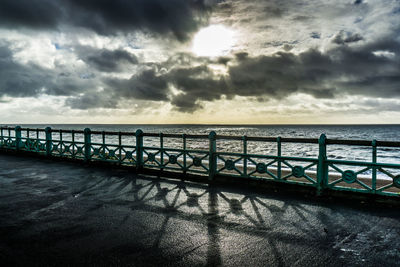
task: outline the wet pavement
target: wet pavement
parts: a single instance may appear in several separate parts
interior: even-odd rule
[[[322,266],[400,266],[400,219],[399,208],[382,207],[378,208],[347,206],[298,197],[268,193],[258,193],[245,189],[170,180],[134,174],[130,171],[109,168],[87,167],[72,162],[56,162],[44,159],[0,155],[0,260],[3,266],[74,266],[78,265],[97,266]]]

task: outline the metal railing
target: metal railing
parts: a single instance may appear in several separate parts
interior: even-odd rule
[[[102,161],[131,166],[140,171],[144,169],[154,169],[207,176],[210,181],[217,176],[237,177],[243,179],[254,179],[271,180],[282,183],[299,184],[316,188],[318,194],[325,189],[340,190],[395,196],[400,196],[400,164],[377,162],[377,149],[385,147],[400,148],[400,142],[355,140],[341,140],[327,139],[323,133],[319,139],[299,138],[230,136],[218,135],[213,131],[206,135],[146,133],[139,129],[135,133],[129,132],[92,131],[88,128],[81,130],[56,130],[49,127],[42,129],[23,128],[18,125],[14,128],[8,127],[0,127],[0,148],[6,150],[27,151],[53,157],[71,158],[86,161]],[[371,161],[363,161],[331,159],[327,155],[327,149],[329,145],[344,146],[361,146],[371,149]],[[305,157],[287,156],[282,155],[282,145],[287,143],[302,144],[313,146],[319,151],[316,156]],[[248,142],[269,143],[276,144],[276,154],[256,154],[248,153]],[[217,148],[217,141],[226,142],[240,142],[241,152],[226,151]],[[165,141],[172,139],[180,142],[182,148],[165,146]],[[160,146],[148,145],[149,139],[157,140]],[[201,145],[194,148],[187,145],[189,141]],[[385,176],[386,180],[379,177]]]

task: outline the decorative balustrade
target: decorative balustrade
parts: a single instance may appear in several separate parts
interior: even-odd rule
[[[252,179],[271,180],[283,183],[298,184],[315,187],[319,194],[325,189],[350,191],[393,196],[400,196],[400,164],[377,162],[377,148],[400,148],[400,142],[355,140],[343,140],[327,139],[323,133],[319,139],[299,138],[228,136],[217,135],[213,130],[207,135],[167,134],[145,133],[139,129],[135,133],[129,132],[118,132],[92,131],[88,128],[81,130],[56,130],[49,127],[42,129],[23,128],[17,125],[15,128],[7,127],[0,127],[0,149],[5,150],[27,151],[52,157],[71,158],[88,162],[93,161],[111,162],[122,165],[132,166],[139,172],[144,169],[154,169],[208,176],[209,181],[218,176],[236,177],[240,179]],[[362,146],[371,149],[371,161],[356,161],[332,159],[327,156],[327,149],[329,145],[342,146]],[[315,147],[319,154],[314,157],[299,157],[282,155],[282,147],[283,143],[304,144]],[[276,143],[276,154],[256,154],[248,153],[248,142],[269,143]],[[240,142],[241,152],[232,152],[217,148],[217,141],[230,142]],[[179,140],[182,148],[165,146],[165,140],[169,139]],[[147,139],[158,140],[160,146],[148,145]],[[188,141],[204,145],[196,148],[188,147]],[[108,141],[111,136],[114,141]],[[379,178],[379,175],[387,178]]]

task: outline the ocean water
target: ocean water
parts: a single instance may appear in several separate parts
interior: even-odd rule
[[[208,135],[210,131],[214,131],[220,135],[278,137],[318,138],[322,133],[326,134],[328,139],[346,139],[400,141],[400,125],[231,125],[128,125],[108,125],[56,124],[45,125],[41,124],[34,124],[30,125],[21,125],[22,127],[37,128],[44,128],[49,126],[53,129],[69,129],[82,130],[87,127],[94,131],[113,131],[132,132],[132,136],[123,136],[122,144],[135,144],[135,140],[134,133],[138,128],[148,133],[203,134]],[[338,159],[368,161],[372,161],[372,151],[371,147],[336,145],[328,145],[327,150],[328,158],[333,159]],[[311,144],[282,143],[282,155],[287,156],[310,157],[317,157],[318,153],[318,144]],[[276,155],[277,151],[277,145],[273,142],[248,142],[248,153],[272,155]],[[391,163],[400,163],[400,148],[378,148],[378,162]],[[242,141],[217,140],[217,151],[242,152],[243,150]],[[187,148],[196,149],[208,149],[208,140],[187,139]],[[183,148],[183,143],[181,138],[164,138],[164,147],[179,148]],[[156,137],[146,137],[144,141],[144,146],[157,147],[160,145],[160,139]],[[117,136],[107,136],[106,143],[118,144]],[[92,142],[101,142],[101,135],[92,135]],[[64,133],[63,139],[68,141],[71,137]],[[82,140],[84,136],[76,135],[77,140]],[[57,139],[57,134],[55,133],[53,139]]]

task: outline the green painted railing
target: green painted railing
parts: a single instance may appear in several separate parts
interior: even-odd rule
[[[283,183],[298,184],[315,187],[319,194],[325,189],[340,190],[385,195],[400,196],[400,164],[385,163],[377,162],[377,148],[394,147],[400,148],[400,142],[355,140],[343,140],[327,139],[323,133],[319,139],[299,138],[228,136],[217,135],[213,130],[209,135],[170,134],[145,133],[140,129],[135,132],[118,132],[92,131],[87,128],[83,130],[54,130],[49,127],[42,129],[23,128],[17,125],[15,128],[7,127],[0,127],[0,149],[5,150],[28,151],[52,157],[58,157],[78,159],[88,162],[93,161],[102,161],[131,166],[140,171],[147,168],[208,176],[208,180],[212,180],[217,176],[237,177],[241,179],[265,179]],[[363,146],[371,149],[371,161],[355,161],[331,159],[327,156],[327,149],[329,145],[350,146]],[[315,147],[318,151],[318,156],[314,157],[282,156],[282,147],[284,143],[304,144]],[[271,143],[276,143],[276,154],[272,155],[267,154],[263,155],[248,153],[248,142]],[[232,152],[219,149],[217,144],[219,142],[240,142],[241,152]],[[165,146],[165,140],[180,140],[182,148]],[[188,141],[201,144],[200,148],[188,148]],[[158,146],[147,145],[149,139],[160,141]],[[114,140],[113,144],[109,141],[110,137]]]

